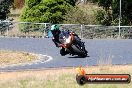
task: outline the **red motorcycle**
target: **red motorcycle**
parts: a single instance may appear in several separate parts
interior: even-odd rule
[[[69,33],[65,32],[65,33],[60,34],[59,41],[61,42],[60,46],[61,48],[60,53],[63,57],[64,56],[67,54],[73,55],[77,55],[83,57],[87,57],[87,53],[88,53],[86,49],[85,50],[85,46],[83,42],[82,43],[80,39],[81,45],[78,40],[77,42],[78,35],[77,37],[74,33],[75,32],[71,32]]]

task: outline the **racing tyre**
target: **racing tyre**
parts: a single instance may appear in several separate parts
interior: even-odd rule
[[[65,56],[66,54],[65,50],[63,49],[61,49],[60,52],[61,56]]]

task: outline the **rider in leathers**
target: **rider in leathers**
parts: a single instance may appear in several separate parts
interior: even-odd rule
[[[62,31],[60,31],[59,27],[61,26],[58,25],[52,25],[51,27],[51,31],[53,35],[53,37],[52,41],[55,43],[56,47],[60,47],[58,46],[62,43],[59,41],[59,35],[60,35]],[[82,40],[78,37],[78,35],[74,33],[74,37],[76,41],[77,41],[80,46],[84,45],[82,44],[84,43],[80,41]],[[70,33],[70,31],[68,29],[67,32]],[[66,30],[62,30],[65,31],[66,31]]]

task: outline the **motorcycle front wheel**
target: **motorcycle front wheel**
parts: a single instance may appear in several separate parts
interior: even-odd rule
[[[61,56],[65,56],[67,53],[63,47],[60,51]]]

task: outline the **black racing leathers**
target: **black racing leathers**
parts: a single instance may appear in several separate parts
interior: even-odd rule
[[[56,47],[59,47],[59,45],[61,42],[59,40],[59,34],[62,32],[59,30],[55,30],[51,31],[53,35],[53,37],[52,41],[55,43]]]
[[[52,40],[56,46],[57,47],[59,47],[59,43],[60,45],[61,43],[59,40],[59,36],[61,33],[61,31],[59,30],[55,30],[51,31],[52,33],[54,38]],[[80,38],[79,38],[77,34],[74,34],[74,36],[77,43],[78,41],[78,43],[81,47],[83,43],[82,43]],[[66,33],[71,33],[69,31],[65,32],[67,31],[62,31],[62,34]],[[65,33],[63,33],[63,32],[64,32]]]

